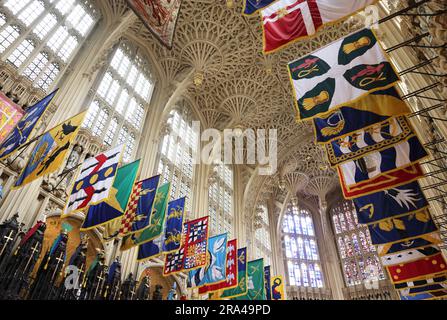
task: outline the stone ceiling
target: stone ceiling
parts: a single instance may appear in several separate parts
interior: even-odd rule
[[[300,57],[359,28],[358,19],[351,18],[342,23],[326,28],[312,39],[299,42],[283,50],[268,56],[262,55],[262,34],[259,16],[245,17],[241,14],[242,1],[234,1],[233,7],[229,8],[226,0],[184,0],[177,26],[173,49],[169,50],[162,46],[126,6],[125,0],[114,0],[107,3],[100,1],[104,17],[122,25],[120,35],[135,39],[142,46],[146,47],[153,60],[158,62],[157,68],[162,78],[161,84],[171,93],[187,98],[194,103],[204,126],[221,129],[228,128],[261,128],[278,130],[278,174],[266,177],[253,174],[255,168],[248,167],[244,168],[245,198],[245,208],[254,208],[258,201],[274,193],[278,193],[278,182],[293,179],[294,173],[298,172],[308,177],[304,180],[317,185],[322,177],[333,176],[333,172],[327,167],[321,149],[313,143],[312,130],[310,125],[296,122],[292,95],[286,67],[288,62]]]

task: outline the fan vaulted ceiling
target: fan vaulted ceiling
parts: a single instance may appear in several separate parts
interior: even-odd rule
[[[99,1],[104,17],[112,23],[120,23],[119,33],[110,37],[111,45],[122,37],[130,38],[139,43],[140,47],[146,48],[161,78],[161,83],[167,93],[167,98],[182,97],[192,102],[205,127],[222,129],[227,128],[278,129],[278,173],[273,176],[257,176],[254,167],[244,166],[244,173],[246,208],[254,208],[259,201],[270,194],[280,192],[277,188],[279,181],[284,181],[286,185],[294,182],[297,174],[306,177],[290,188],[300,189],[309,183],[308,193],[315,196],[324,188],[333,187],[333,172],[326,166],[322,151],[313,141],[311,127],[307,124],[296,122],[291,92],[286,67],[288,62],[313,51],[359,27],[355,25],[355,18],[325,29],[312,39],[299,42],[277,53],[267,56],[262,55],[262,32],[259,16],[245,17],[241,15],[242,1],[212,0],[184,0],[178,21],[173,49],[169,50],[162,46],[135,15],[128,9],[125,0],[114,0],[110,1]]]

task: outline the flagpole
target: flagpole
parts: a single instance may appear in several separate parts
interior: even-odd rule
[[[8,164],[7,165],[8,168],[13,170],[12,165],[26,150],[28,148],[25,148]]]
[[[28,147],[30,145],[42,137],[42,136],[47,132],[43,133],[32,139],[28,142],[18,147],[17,150],[21,150],[20,149]]]
[[[62,182],[66,176],[70,173],[74,171],[82,165],[82,163],[79,164],[67,170],[62,172],[62,173],[57,176],[62,178],[60,180],[57,184],[54,189],[58,189],[57,188]]]

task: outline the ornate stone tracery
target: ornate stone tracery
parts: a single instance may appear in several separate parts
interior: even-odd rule
[[[147,156],[155,153],[143,171],[148,175],[154,173],[156,153],[156,143],[171,130],[166,125],[166,118],[173,108],[182,108],[181,99],[187,101],[194,119],[200,119],[202,128],[278,129],[278,172],[271,176],[258,176],[257,166],[239,165],[235,171],[239,172],[236,195],[238,224],[247,224],[258,216],[258,207],[270,201],[269,214],[274,213],[274,222],[278,222],[284,205],[292,195],[309,202],[318,212],[325,203],[325,196],[337,183],[333,170],[328,167],[323,150],[314,143],[311,125],[307,123],[296,123],[293,97],[291,93],[286,67],[287,63],[313,51],[361,27],[364,20],[360,15],[326,28],[311,39],[299,42],[275,54],[263,56],[259,16],[247,17],[241,16],[241,1],[218,0],[185,0],[180,13],[173,50],[168,50],[159,43],[143,24],[128,8],[125,0],[96,1],[95,6],[101,19],[96,30],[101,37],[102,44],[97,44],[97,38],[85,39],[85,51],[94,50],[93,59],[83,63],[74,62],[65,68],[64,77],[85,82],[84,87],[79,86],[87,96],[96,75],[109,61],[112,50],[124,39],[137,46],[140,54],[147,58],[158,91],[150,104],[143,136],[148,135],[147,140],[141,140],[139,155]],[[425,19],[418,17],[401,17],[398,23],[390,21],[378,30],[379,37],[388,45],[393,45],[405,38],[412,38],[415,34],[414,29],[428,31],[431,36],[419,44],[439,46],[433,49],[407,48],[410,53],[395,55],[401,70],[414,64],[419,60],[437,56],[430,68],[435,74],[445,75],[447,71],[446,48],[441,46],[446,42],[446,16]],[[0,64],[0,85],[4,91],[11,92],[21,104],[31,104],[44,96],[44,91],[33,87],[31,82],[2,60]],[[441,82],[433,98],[446,97],[446,77],[425,77],[413,75],[404,78],[403,92],[408,93],[419,88],[421,83]],[[80,162],[87,154],[92,155],[104,149],[101,141],[97,141],[87,130],[82,130],[77,143],[86,147],[77,160],[73,158],[69,162]],[[439,140],[446,135],[446,128],[439,122],[420,117],[419,121],[424,123],[426,142]],[[42,190],[56,198],[65,198],[63,190],[69,187],[68,181],[58,185],[59,179],[53,175],[44,179]],[[382,15],[404,8],[410,1],[388,1],[382,0]],[[236,233],[249,242],[254,232],[251,227],[242,227]],[[432,0],[424,11],[417,9],[421,14],[445,9],[439,4]],[[429,107],[428,103],[415,99],[409,101],[414,111]],[[24,159],[17,159],[11,166],[10,177],[24,166]],[[52,121],[52,116],[56,111],[55,104],[42,123],[41,133]],[[433,115],[446,117],[447,111],[444,103]],[[52,210],[63,203],[48,202],[44,211]],[[193,210],[206,210],[206,204],[196,203]],[[64,105],[70,106],[74,99],[70,95],[64,100]],[[207,178],[201,178],[199,189],[208,183]],[[79,69],[85,79],[81,80],[74,73]],[[439,160],[436,164],[445,166],[445,161]],[[394,35],[394,30],[399,30],[400,38]],[[8,171],[1,169],[0,174]]]

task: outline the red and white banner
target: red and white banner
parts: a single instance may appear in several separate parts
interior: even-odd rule
[[[397,283],[404,282],[417,279],[421,279],[425,277],[429,278],[433,278],[433,275],[438,274],[442,274],[447,272],[447,263],[441,253],[429,257],[427,257],[413,262],[391,266],[387,267],[390,277],[393,283]]]
[[[403,185],[411,182],[423,177],[424,174],[420,165],[416,164],[401,169],[383,174],[373,179],[353,185],[347,185],[341,172],[340,167],[337,168],[343,193],[345,199],[351,199],[384,190]]]
[[[412,249],[391,254],[387,255],[381,257],[382,265],[385,266],[391,266],[408,263],[426,258],[440,253],[440,248],[436,245],[432,245],[424,248]]]
[[[378,1],[376,0],[279,0],[269,6],[261,11],[263,30],[264,52],[269,53],[273,52],[295,41],[315,34],[325,24],[332,23],[349,16]]]

